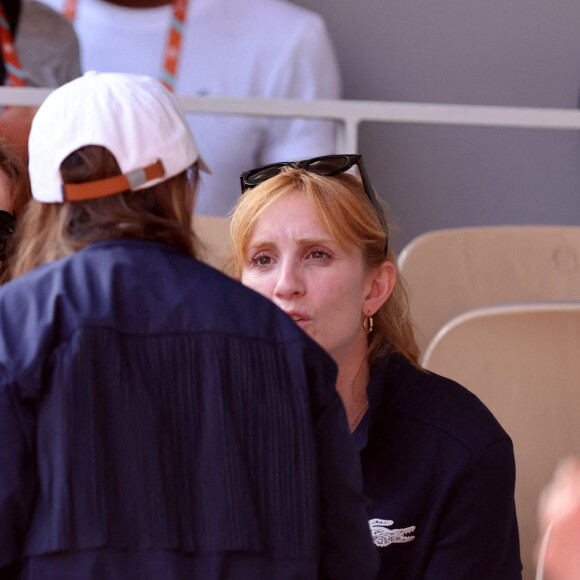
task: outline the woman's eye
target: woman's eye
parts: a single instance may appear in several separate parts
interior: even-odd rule
[[[258,255],[254,257],[251,261],[253,265],[259,266],[267,266],[271,264],[272,263],[272,259],[270,256],[262,254],[263,255]]]
[[[326,259],[330,257],[328,253],[322,250],[314,250],[310,252],[309,257],[315,260],[319,260]]]

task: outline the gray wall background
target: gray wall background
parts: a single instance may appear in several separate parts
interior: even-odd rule
[[[580,96],[580,0],[294,0],[294,3],[316,11],[324,17],[335,44],[343,76],[343,97],[349,99],[485,105],[578,108]],[[359,146],[377,190],[387,203],[400,228],[393,245],[399,250],[416,235],[433,229],[492,224],[580,224],[580,133],[573,131],[436,126],[382,123],[366,123],[361,126]]]

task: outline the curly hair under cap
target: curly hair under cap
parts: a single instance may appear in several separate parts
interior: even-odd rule
[[[397,278],[392,294],[374,316],[374,332],[368,335],[369,345],[369,364],[378,358],[398,352],[419,368],[419,350],[414,337],[413,327],[409,314],[409,303],[406,285],[397,268],[397,257],[390,244],[386,258],[384,252],[386,236],[376,212],[364,191],[361,180],[349,173],[329,177],[307,172],[301,169],[286,167],[282,172],[243,194],[231,213],[230,238],[225,267],[226,272],[240,281],[244,266],[245,258],[257,221],[266,208],[283,196],[298,191],[304,191],[313,204],[318,219],[336,242],[345,249],[353,245],[360,248],[367,266],[370,270],[388,259],[394,265]]]
[[[24,212],[31,199],[31,195],[30,182],[26,165],[22,158],[16,152],[13,148],[4,141],[0,141],[0,169],[7,177],[12,199],[12,207],[10,212],[14,217],[19,218]]]

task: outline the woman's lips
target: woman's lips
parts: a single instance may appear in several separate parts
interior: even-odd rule
[[[309,320],[307,316],[301,313],[293,312],[289,312],[288,314],[291,318],[297,325],[301,326],[307,322]]]

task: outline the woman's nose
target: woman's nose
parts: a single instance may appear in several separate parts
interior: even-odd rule
[[[305,291],[305,286],[303,278],[300,272],[300,268],[295,264],[289,263],[285,263],[279,271],[279,276],[276,283],[275,290],[275,296],[279,298],[288,298],[295,295],[302,295]]]

